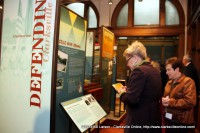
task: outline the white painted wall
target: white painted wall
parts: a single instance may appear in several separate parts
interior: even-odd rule
[[[90,0],[93,2],[97,9],[99,13],[100,19],[99,26],[103,26],[102,25],[106,26],[110,26],[110,23],[113,12],[115,8],[119,2],[121,0],[112,0],[113,2],[113,4],[111,5],[108,4],[109,0]]]

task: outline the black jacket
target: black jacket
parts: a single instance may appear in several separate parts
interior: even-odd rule
[[[192,78],[193,79],[195,83],[196,89],[197,94],[199,94],[199,80],[197,70],[192,62],[190,63],[186,66],[184,70],[184,74],[188,77]]]
[[[129,80],[127,84],[127,92],[122,94],[120,97],[123,102],[127,105],[126,110],[126,125],[131,127],[125,129],[125,133],[161,133],[161,128],[154,128],[150,126],[161,126],[161,116],[160,109],[161,89],[162,87],[160,74],[158,70],[154,68],[149,63],[145,63],[133,70],[130,75]],[[144,127],[142,126],[146,126],[146,128]]]

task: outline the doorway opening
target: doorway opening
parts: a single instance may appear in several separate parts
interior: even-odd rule
[[[161,64],[164,65],[166,60],[167,59],[174,56],[177,56],[178,50],[179,37],[177,36],[142,36],[138,37],[117,37],[116,39],[117,49],[116,53],[117,67],[116,79],[120,79],[127,80],[130,71],[128,69],[126,65],[126,61],[123,55],[124,50],[130,45],[131,45],[132,42],[137,40],[141,42],[145,45],[147,52],[148,57],[152,58],[150,59],[156,61],[157,61]]]

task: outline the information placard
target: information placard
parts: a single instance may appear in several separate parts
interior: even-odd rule
[[[90,94],[80,97],[64,102],[61,103],[61,104],[64,109],[81,132],[83,132],[89,128],[90,128],[97,122],[106,115],[106,113],[99,104],[94,97]]]

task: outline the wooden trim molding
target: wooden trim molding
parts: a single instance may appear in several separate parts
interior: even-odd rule
[[[171,26],[169,27],[134,27],[130,28],[132,27],[122,28],[111,28],[111,30],[115,35],[116,36],[163,36],[176,35],[183,34],[185,33],[184,28],[183,26]]]

